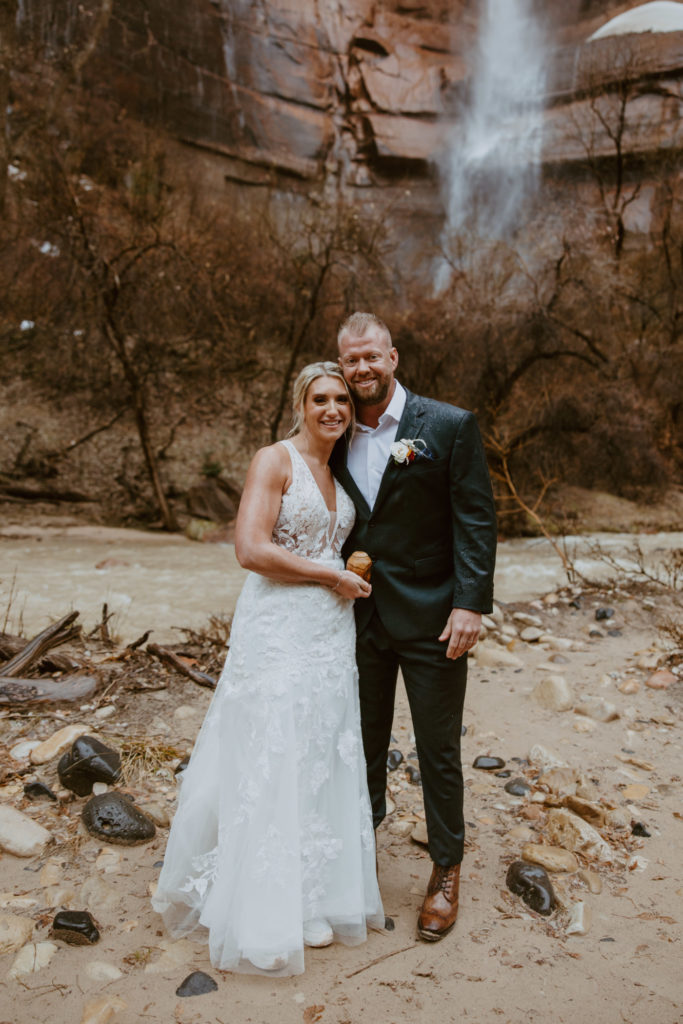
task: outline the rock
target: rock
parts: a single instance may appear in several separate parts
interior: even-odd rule
[[[121,851],[114,849],[104,849],[98,856],[95,861],[95,867],[106,874],[111,873],[115,873],[119,871],[123,857]]]
[[[559,847],[554,847],[531,843],[528,843],[522,848],[522,860],[545,867],[546,871],[575,873],[579,868],[579,864],[574,854]]]
[[[118,911],[121,903],[120,890],[107,883],[97,875],[92,875],[81,885],[81,896],[82,904],[99,916],[105,913]]]
[[[511,779],[512,774],[511,770],[507,769],[503,769],[505,770],[495,771],[495,778]]]
[[[201,971],[195,971],[186,977],[181,984],[176,990],[175,994],[180,997],[189,997],[209,993],[207,992],[216,991],[218,987],[213,978]]]
[[[15,978],[34,973],[47,966],[58,949],[57,944],[47,941],[28,944],[20,949],[8,973],[8,978]]]
[[[525,819],[533,821],[538,821],[543,815],[545,813],[544,808],[537,804],[529,804],[521,809],[520,814]]]
[[[537,833],[532,829],[530,827],[518,825],[509,830],[505,838],[509,841],[526,843],[531,842],[537,837]]]
[[[632,822],[631,827],[631,831],[634,836],[640,837],[647,838],[651,837],[651,833],[649,832],[644,824],[640,822]]]
[[[475,758],[472,766],[473,768],[485,771],[495,771],[504,768],[505,762],[502,758],[494,756],[480,755]]]
[[[523,668],[525,663],[505,648],[493,643],[484,641],[477,644],[472,653],[475,660],[480,667],[494,668],[498,667]]]
[[[520,776],[507,782],[504,788],[506,792],[514,796],[524,796],[530,792],[530,787],[526,780]]]
[[[566,762],[561,759],[554,751],[539,744],[535,744],[530,750],[528,754],[528,761],[535,765],[543,771],[548,771],[552,768],[559,767],[567,767]]]
[[[605,813],[606,821],[606,825],[611,828],[618,829],[626,829],[630,828],[631,817],[630,812],[621,807],[609,809]]]
[[[45,863],[40,872],[39,879],[40,886],[51,886],[61,881],[63,872],[62,862],[57,859],[50,859]]]
[[[188,765],[190,760],[189,756],[185,756],[179,763],[176,767],[174,771],[175,777],[186,769]]]
[[[22,740],[9,751],[11,757],[15,760],[24,760],[28,758],[33,750],[40,745],[41,741],[37,740]]]
[[[71,945],[93,945],[99,941],[100,933],[90,913],[86,911],[63,910],[59,912],[55,917],[52,924],[51,933],[52,937],[59,939]]]
[[[85,970],[86,976],[94,981],[106,983],[115,980],[117,980],[123,976],[123,972],[114,965],[103,961],[91,961],[86,964]]]
[[[595,615],[596,621],[602,621],[610,619],[614,616],[614,609],[610,607],[601,607],[596,610]]]
[[[497,625],[494,619],[486,615],[482,615],[481,624],[484,629],[489,632],[493,632],[497,629]]]
[[[415,842],[426,846],[428,843],[428,839],[426,823],[421,821],[416,824],[411,833],[411,839]]]
[[[149,841],[154,837],[156,830],[153,822],[134,805],[117,792],[109,792],[99,796],[93,796],[84,806],[81,817],[86,828],[90,834],[104,839],[108,842],[126,845],[133,845]]]
[[[171,816],[167,807],[155,802],[148,802],[140,805],[140,809],[157,827],[168,828],[171,823]]]
[[[547,635],[544,640],[550,648],[556,651],[568,651],[574,649],[576,645],[575,641],[564,637],[558,637],[554,635]],[[557,661],[563,656],[559,655],[556,655],[550,660]],[[566,658],[559,663],[568,663]]]
[[[578,815],[585,821],[596,828],[600,828],[605,826],[607,822],[606,809],[600,805],[591,801],[586,800],[575,795],[568,795],[565,799],[565,806]]]
[[[576,790],[576,773],[573,769],[566,767],[557,767],[549,770],[541,775],[538,780],[539,785],[546,787],[549,792],[562,796],[574,794]]]
[[[107,705],[97,709],[94,713],[94,717],[98,720],[104,720],[112,716],[116,713],[116,707],[113,705]]]
[[[558,712],[570,710],[574,703],[574,695],[570,685],[561,675],[550,675],[538,684],[532,692],[533,698],[542,706],[549,710]]]
[[[66,885],[50,886],[44,890],[42,904],[51,908],[66,908],[76,900],[76,891],[72,886]]]
[[[38,905],[38,900],[27,896],[18,896],[11,892],[0,892],[0,908],[4,909],[7,908],[15,910],[29,910]]]
[[[678,682],[678,677],[666,668],[662,668],[654,672],[645,682],[645,686],[652,689],[668,689],[674,683]]]
[[[637,680],[630,678],[622,681],[617,687],[620,692],[628,695],[638,693],[640,689],[640,685]]]
[[[42,826],[21,812],[6,804],[0,804],[0,849],[19,857],[30,857],[39,855],[43,853],[51,839],[50,833]]]
[[[33,932],[34,922],[30,919],[7,913],[0,913],[0,955],[16,951],[27,943]]]
[[[565,665],[570,663],[570,660],[565,656],[561,654],[557,653],[552,655],[549,659],[551,663]],[[558,638],[552,637],[548,637],[547,641],[552,647]]]
[[[390,824],[388,830],[393,835],[404,838],[411,834],[415,826],[414,822],[406,820],[398,820],[400,821],[395,821]]]
[[[538,616],[521,612],[517,612],[513,614],[513,620],[530,627],[542,628],[543,624],[543,620]]]
[[[614,856],[611,848],[594,828],[577,815],[563,808],[557,808],[550,810],[546,827],[546,833],[550,841],[569,850],[580,853],[585,857],[609,862],[613,861]]]
[[[78,736],[82,735],[87,727],[82,724],[78,723],[61,728],[45,741],[36,746],[30,753],[30,759],[33,764],[44,764],[65,751],[74,741]]]
[[[602,880],[597,873],[588,869],[583,868],[579,870],[577,877],[581,879],[586,885],[591,893],[596,894],[601,894],[603,886]]]
[[[625,787],[621,792],[622,797],[628,801],[636,802],[645,798],[650,793],[650,787],[642,783],[635,783]]]
[[[394,919],[388,916],[385,916],[385,925],[384,923],[385,930],[391,932],[395,930],[395,924]]]
[[[406,774],[410,783],[414,785],[421,785],[421,774],[418,768],[409,764],[406,770]]]
[[[394,813],[396,809],[396,805],[393,800],[389,793],[387,793],[385,798],[386,802],[386,812],[387,816],[388,816]]]
[[[556,906],[556,899],[551,882],[544,868],[539,865],[531,864],[524,861],[515,861],[510,866],[506,875],[506,885],[514,893],[521,896],[524,902],[533,910],[541,915],[548,916]]]
[[[520,637],[524,642],[531,643],[538,642],[543,635],[543,630],[534,626],[527,627],[521,632]]]
[[[91,793],[94,782],[115,783],[121,776],[121,761],[118,752],[108,747],[94,736],[82,735],[73,744],[70,751],[64,754],[58,765],[58,775],[63,786],[80,796],[85,796]]]
[[[108,1024],[114,1015],[126,1009],[127,1005],[121,998],[114,996],[102,997],[86,1004],[82,1015],[80,1024]]]
[[[27,798],[34,801],[41,800],[47,800],[56,801],[58,796],[45,784],[39,781],[34,781],[24,785],[24,793]]]
[[[586,935],[590,929],[592,921],[592,915],[590,907],[582,901],[580,901],[572,905],[570,912],[570,918],[566,930],[566,935]]]
[[[504,615],[502,610],[499,605],[494,602],[492,608],[491,617],[497,626],[502,626],[504,622]]]
[[[605,722],[609,722],[619,718],[619,712],[615,705],[601,697],[593,696],[587,696],[574,706],[574,710],[576,714],[583,715],[596,721]]]
[[[403,761],[403,755],[399,749],[392,749],[388,751],[387,762],[387,770],[390,772],[395,771]]]
[[[186,967],[193,959],[198,949],[197,944],[185,939],[174,941],[169,939],[165,939],[160,942],[160,947],[163,951],[161,957],[156,961],[145,965],[144,974],[160,974]]]

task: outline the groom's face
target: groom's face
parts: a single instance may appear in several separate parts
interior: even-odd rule
[[[391,345],[385,334],[379,327],[371,326],[361,339],[345,333],[339,341],[339,360],[343,373],[356,404],[365,405],[377,405],[382,403],[389,394],[393,384],[395,369],[398,363],[398,353]]]

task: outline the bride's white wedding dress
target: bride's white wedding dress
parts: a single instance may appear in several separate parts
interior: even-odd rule
[[[352,602],[317,584],[282,584],[250,572],[240,595],[233,621],[229,654],[182,781],[180,795],[153,904],[174,937],[190,935],[209,943],[211,963],[218,968],[259,973],[255,964],[286,963],[273,975],[303,972],[303,922],[325,918],[339,941],[353,945],[366,939],[366,925],[385,926],[376,876],[374,839],[361,738],[355,657],[355,631]],[[273,536],[274,543],[304,557],[343,568],[340,550],[354,523],[354,506],[340,485],[336,483],[337,516],[329,512],[310,469],[291,442],[284,441],[292,462],[292,482],[283,497]]]

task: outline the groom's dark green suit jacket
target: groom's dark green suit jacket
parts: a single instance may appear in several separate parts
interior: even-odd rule
[[[373,560],[371,597],[354,603],[359,633],[376,610],[390,635],[407,640],[441,634],[452,608],[462,608],[484,613],[491,612],[496,543],[496,519],[489,474],[478,427],[473,413],[409,393],[395,439],[423,439],[430,457],[418,457],[410,464],[396,464],[390,456],[373,509],[369,508],[348,470],[345,437],[337,443],[331,461],[333,471],[355,503],[357,513],[355,525],[344,547],[345,558],[354,550],[365,550]]]

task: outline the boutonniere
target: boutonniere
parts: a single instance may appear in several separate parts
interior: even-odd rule
[[[390,448],[390,454],[396,464],[403,464],[408,465],[418,458],[426,458],[431,459],[433,455],[428,451],[425,441],[419,438],[415,439],[408,439],[404,438],[393,443]]]

